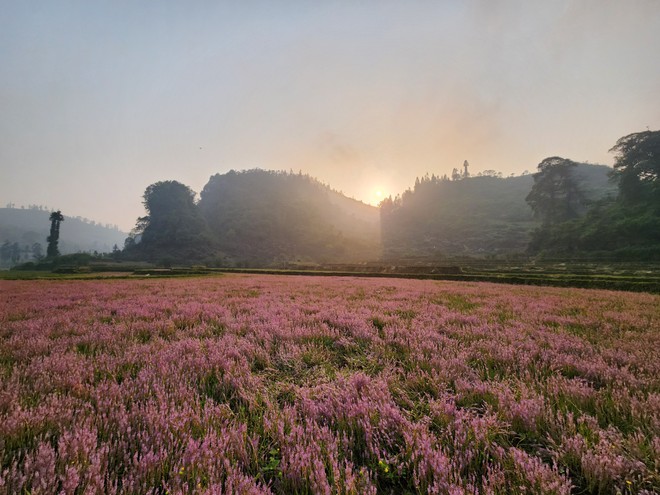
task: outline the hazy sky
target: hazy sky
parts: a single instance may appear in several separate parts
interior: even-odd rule
[[[660,0],[432,1],[399,0],[175,2],[138,0],[16,1],[0,0],[0,203],[42,204],[129,230],[143,210],[140,198],[147,185],[160,180],[177,179],[199,192],[212,174],[248,168],[302,170],[355,198],[376,203],[376,191],[394,195],[411,186],[424,172],[443,174],[469,160],[472,173],[491,168],[507,174],[533,170],[544,157],[557,155],[580,161],[612,164],[608,151],[620,136],[647,129],[660,130]]]

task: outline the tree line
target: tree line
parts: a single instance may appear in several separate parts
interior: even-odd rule
[[[563,157],[548,157],[538,164],[536,173],[504,178],[495,171],[469,176],[467,160],[461,172],[455,169],[451,177],[431,175],[417,179],[413,188],[394,198],[387,198],[379,205],[380,225],[374,230],[332,205],[329,188],[310,177],[292,173],[257,170],[217,174],[210,179],[197,202],[195,191],[177,181],[163,181],[148,186],[143,197],[146,216],[139,218],[131,235],[126,241],[124,253],[128,258],[156,261],[163,259],[229,263],[266,264],[270,263],[360,261],[408,258],[436,258],[466,255],[488,256],[495,255],[573,256],[594,255],[646,259],[660,259],[660,189],[658,180],[660,153],[660,131],[645,131],[621,137],[611,150],[616,158],[614,168],[579,163]]]
[[[454,169],[451,177],[431,175],[416,179],[414,187],[394,198],[388,198],[380,204],[383,249],[386,258],[437,258],[466,255],[501,256],[523,255],[559,257],[604,257],[630,259],[660,259],[660,218],[658,190],[658,172],[660,156],[658,145],[660,131],[645,131],[622,137],[611,150],[616,156],[614,168],[578,163],[570,159],[554,156],[541,160],[534,175],[503,178],[501,174],[485,173],[481,177],[469,176],[465,161],[463,174]]]
[[[558,157],[545,158],[538,166],[538,171],[534,175],[534,184],[526,200],[542,224],[533,232],[529,247],[529,253],[568,256],[583,254],[613,255],[627,259],[660,259],[660,131],[645,131],[628,135],[619,139],[609,152],[615,153],[615,162],[609,178],[617,185],[617,195],[605,197],[595,201],[589,201],[574,174],[577,164],[569,159]]]
[[[18,242],[13,242],[6,240],[0,247],[0,264],[6,267],[16,265],[20,263],[31,261],[41,261],[44,257],[43,248],[42,244],[37,242],[30,244],[21,244]]]

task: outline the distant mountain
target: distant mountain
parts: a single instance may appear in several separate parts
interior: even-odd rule
[[[236,263],[351,262],[378,259],[380,255],[380,222],[378,208],[351,199],[306,175],[256,169],[240,172],[233,171],[212,176],[201,193],[199,208],[212,234],[217,241],[218,250]]]
[[[525,252],[530,239],[530,234],[537,224],[525,199],[534,184],[532,175],[505,178],[489,176],[463,178],[452,181],[435,177],[418,179],[414,187],[392,201],[385,201],[381,207],[383,249],[385,258],[434,257],[465,255],[509,254]],[[587,198],[594,200],[609,195],[616,195],[616,187],[608,181],[609,167],[599,165],[579,164],[575,173]]]
[[[79,217],[69,217],[64,211],[65,221],[61,223],[59,245],[59,250],[63,254],[85,251],[110,252],[115,244],[121,248],[127,235],[116,228],[86,221]],[[12,243],[17,242],[23,249],[26,245],[30,247],[35,243],[41,243],[45,255],[50,226],[49,217],[51,212],[44,209],[0,208],[0,244],[8,241]]]

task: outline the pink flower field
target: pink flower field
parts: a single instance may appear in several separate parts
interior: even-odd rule
[[[657,493],[660,489],[660,296],[621,292],[393,279],[231,275],[205,278],[65,281],[0,281],[0,494],[192,493],[369,494],[382,493],[501,494]]]

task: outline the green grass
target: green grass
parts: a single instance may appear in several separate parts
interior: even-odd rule
[[[432,266],[426,273],[420,266],[411,266],[408,273],[405,266],[394,272],[366,270],[360,265],[346,265],[350,270],[317,269],[319,270],[264,268],[219,268],[181,267],[166,269],[124,266],[108,272],[106,267],[89,266],[89,273],[54,273],[46,271],[22,271],[16,270],[0,271],[0,280],[31,280],[40,279],[73,280],[116,278],[205,276],[224,273],[244,273],[298,275],[379,277],[487,282],[515,284],[606,289],[639,292],[660,293],[660,263],[606,262],[540,262],[536,261],[514,262],[483,260],[458,260],[452,263],[460,266],[460,273],[431,273]],[[352,297],[360,299],[364,294],[356,293]],[[449,302],[458,306],[460,302]],[[457,310],[470,310],[466,307]]]

